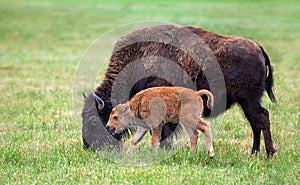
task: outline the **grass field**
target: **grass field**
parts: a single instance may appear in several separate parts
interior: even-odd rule
[[[300,159],[299,155],[300,131],[300,49],[300,13],[300,1],[242,1],[236,0],[224,1],[160,1],[148,0],[137,3],[129,0],[93,1],[86,3],[82,0],[65,0],[57,2],[48,0],[18,0],[14,1],[0,0],[0,135],[1,139],[0,152],[0,184],[207,184],[300,184]],[[263,104],[270,112],[272,134],[275,146],[279,150],[272,159],[266,159],[263,145],[262,152],[257,156],[251,156],[252,132],[249,124],[237,105],[225,113],[214,139],[216,158],[211,161],[201,149],[194,155],[190,155],[186,147],[168,159],[155,164],[141,167],[137,166],[126,166],[107,160],[95,153],[82,150],[80,120],[74,115],[72,101],[73,81],[81,58],[90,44],[102,34],[122,24],[135,21],[156,19],[183,25],[201,26],[208,30],[229,35],[237,35],[259,41],[270,55],[275,71],[275,93],[278,100],[277,104],[272,104],[266,95],[263,99]]]

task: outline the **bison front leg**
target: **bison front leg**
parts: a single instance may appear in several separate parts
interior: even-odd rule
[[[267,155],[268,157],[276,152],[276,150],[273,146],[272,138],[271,136],[270,125],[269,114],[267,110],[261,106],[259,102],[255,101],[242,101],[244,102],[240,102],[240,104],[244,112],[246,117],[250,123],[253,131],[254,136],[253,139],[253,143],[252,154],[256,153],[260,151],[260,134],[261,130],[263,131],[265,144]]]
[[[148,130],[144,128],[140,127],[138,127],[137,131],[133,137],[131,141],[131,144],[129,148],[127,149],[126,154],[127,155],[131,153],[134,149],[135,147],[141,140],[144,136],[145,134]]]
[[[173,144],[173,140],[175,136],[179,136],[181,134],[182,128],[181,130],[181,125],[177,123],[173,123],[167,122],[169,123],[165,123],[162,127],[160,141],[160,147],[167,149],[169,149],[171,148]]]

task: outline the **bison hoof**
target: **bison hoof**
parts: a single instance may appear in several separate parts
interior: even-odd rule
[[[252,150],[251,154],[254,155],[258,155],[260,151],[261,150]]]
[[[269,158],[273,157],[274,153],[276,153],[277,150],[273,148],[272,150],[271,148],[271,150],[267,152],[267,157]]]

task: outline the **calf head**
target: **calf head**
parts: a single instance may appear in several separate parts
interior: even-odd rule
[[[109,130],[113,130],[114,128],[115,134],[120,133],[128,126],[128,122],[127,124],[130,109],[128,104],[127,103],[125,104],[120,104],[115,107],[112,111],[110,115],[109,120],[106,126],[106,128]]]

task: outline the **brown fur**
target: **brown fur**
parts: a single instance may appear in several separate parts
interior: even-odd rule
[[[134,136],[131,142],[131,146],[127,152],[128,154],[133,148],[142,138],[147,130],[152,130],[152,135],[151,142],[154,149],[159,145],[159,141],[162,125],[168,122],[175,123],[181,122],[190,136],[191,147],[190,149],[192,153],[195,150],[198,138],[198,133],[197,129],[202,131],[204,133],[207,147],[210,157],[214,155],[213,151],[211,131],[208,123],[202,120],[203,102],[201,95],[207,95],[209,100],[206,105],[211,108],[213,107],[213,96],[208,90],[201,90],[197,92],[193,91],[193,90],[181,87],[157,87],[144,90],[136,94],[131,100],[124,104],[119,104],[112,110],[107,127],[114,129],[116,133],[123,131],[126,127],[133,126],[138,126],[140,127]]]

